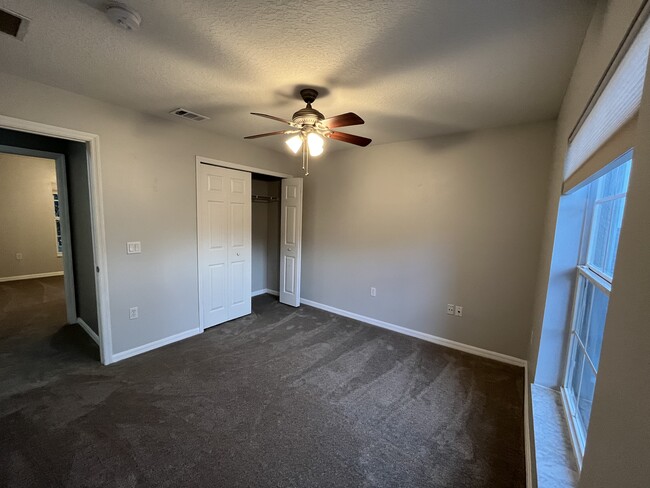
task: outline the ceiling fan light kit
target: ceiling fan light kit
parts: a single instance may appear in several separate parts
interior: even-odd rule
[[[371,143],[371,139],[367,138],[332,130],[336,128],[364,124],[364,119],[351,112],[327,118],[320,112],[311,106],[318,96],[318,92],[310,87],[300,90],[301,97],[307,106],[294,113],[291,120],[260,113],[251,113],[251,114],[278,121],[290,125],[292,129],[248,136],[244,139],[252,139],[274,135],[292,135],[289,139],[285,141],[290,150],[295,154],[302,149],[303,168],[305,175],[309,175],[309,157],[317,157],[323,153],[325,138],[329,138],[364,147]]]

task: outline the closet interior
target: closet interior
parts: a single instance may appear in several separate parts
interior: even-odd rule
[[[252,241],[251,266],[252,270],[251,291],[252,296],[267,293],[277,294],[279,289],[280,275],[280,210],[281,178],[253,173],[251,182],[252,204]]]

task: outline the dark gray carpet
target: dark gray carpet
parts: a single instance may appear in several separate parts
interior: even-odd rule
[[[254,314],[212,329],[190,339],[105,368],[97,362],[97,348],[78,326],[65,326],[61,279],[50,279],[0,284],[0,485],[10,487],[49,486],[88,486],[329,487],[525,487],[525,470],[523,440],[523,370],[413,339],[308,307],[293,310],[267,295],[254,299]]]

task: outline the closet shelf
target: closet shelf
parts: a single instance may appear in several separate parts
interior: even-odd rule
[[[268,196],[260,195],[254,195],[253,193],[252,198],[252,202],[266,203],[279,202],[279,197]]]

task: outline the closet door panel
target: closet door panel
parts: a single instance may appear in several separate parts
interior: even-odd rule
[[[199,264],[199,301],[201,328],[206,328],[249,313],[251,309],[250,284],[251,256],[251,206],[250,173],[242,172],[204,164],[198,166],[197,183],[198,244]]]

